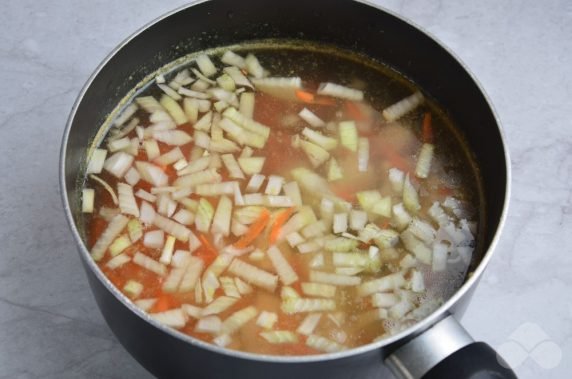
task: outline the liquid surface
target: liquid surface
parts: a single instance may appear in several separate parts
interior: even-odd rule
[[[134,113],[110,130],[100,149],[107,150],[105,167],[88,175],[84,187],[95,190],[94,210],[86,215],[88,244],[97,263],[110,281],[136,303],[162,322],[196,338],[230,348],[262,354],[299,355],[327,353],[366,344],[399,331],[427,316],[454,293],[465,279],[475,246],[480,207],[478,175],[444,114],[410,83],[382,66],[353,57],[285,47],[281,49],[234,50],[244,58],[252,52],[264,69],[260,79],[256,64],[237,68],[254,86],[241,86],[231,79],[215,80],[224,74],[221,52],[210,57],[216,69],[205,86],[190,69],[209,70],[191,60],[162,76],[173,92],[166,93],[152,80],[135,98],[150,96],[161,102],[151,111],[139,102]],[[341,94],[320,94],[326,81],[345,87]],[[119,194],[119,205],[94,177],[94,173]],[[159,179],[134,162],[148,162],[160,172]],[[278,87],[268,78],[301,78],[300,86],[287,79]],[[389,107],[405,98],[418,104]],[[276,192],[267,186],[272,175],[278,184]],[[248,92],[254,99],[253,114],[247,99],[242,98]],[[341,129],[353,131],[358,139],[346,138]],[[241,130],[237,135],[229,132],[229,121]],[[258,189],[252,184],[258,174],[264,177]],[[223,139],[231,142],[223,148],[212,141]],[[221,199],[232,207],[226,218]],[[428,165],[419,162],[423,154],[430,156]],[[201,160],[208,163],[196,169],[188,169]],[[233,169],[223,156],[240,164]],[[315,119],[299,113],[306,108]],[[255,162],[251,157],[263,159],[260,168]],[[252,138],[262,136],[262,147]],[[188,178],[202,171],[203,178]],[[261,126],[248,127],[253,119]],[[188,137],[170,133],[176,129]],[[158,153],[148,146],[156,143]]]

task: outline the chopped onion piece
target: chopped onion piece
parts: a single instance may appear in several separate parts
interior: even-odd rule
[[[300,298],[300,296],[296,291],[295,289],[289,286],[282,286],[280,296],[282,299],[283,300],[294,298]]]
[[[313,127],[318,128],[323,127],[325,126],[325,122],[317,116],[317,115],[306,108],[303,108],[298,114],[300,118],[301,118]]]
[[[253,88],[252,84],[244,74],[236,67],[227,67],[222,70],[226,73],[226,74],[230,76],[234,82],[236,86]]]
[[[419,178],[423,179],[427,178],[429,173],[433,156],[434,150],[434,145],[425,143],[422,147],[420,152],[418,158],[415,171],[415,175]]]
[[[302,134],[304,136],[312,143],[318,145],[322,148],[329,151],[336,148],[339,142],[334,138],[326,136],[319,132],[306,127],[303,129]]]
[[[391,168],[388,172],[388,178],[392,187],[393,191],[401,194],[403,191],[403,186],[405,177],[405,173],[402,171],[396,168]]]
[[[290,199],[291,199],[292,203],[297,206],[301,206],[302,204],[302,199],[300,190],[298,185],[297,182],[293,181],[283,184],[282,188],[286,196]]]
[[[329,299],[301,298],[287,298],[282,302],[281,309],[286,314],[311,312],[326,311],[335,310],[336,306],[335,300]]]
[[[176,147],[168,152],[154,159],[153,158],[153,162],[157,164],[162,166],[166,166],[178,161],[182,159],[184,159],[184,157],[179,147]]]
[[[275,312],[262,311],[257,319],[256,324],[257,325],[265,329],[272,329],[274,325],[278,320],[278,316]]]
[[[412,274],[410,281],[411,286],[411,290],[414,292],[420,293],[425,291],[425,286],[423,277],[422,273],[416,270],[413,270],[411,276]]]
[[[417,218],[414,218],[409,225],[408,230],[414,235],[425,243],[430,245],[434,240],[436,235],[436,231],[430,224],[423,221]]]
[[[399,302],[399,298],[397,295],[390,293],[374,293],[371,297],[371,302],[374,307],[378,307],[385,308],[391,307]]]
[[[248,131],[264,137],[264,141],[266,141],[270,134],[270,128],[252,119],[245,116],[234,108],[231,107],[225,110],[223,114],[224,117],[231,120],[236,124]]]
[[[392,291],[395,289],[404,287],[406,283],[405,279],[401,272],[397,272],[375,279],[362,283],[358,288],[358,295],[364,297],[362,296],[367,296],[377,292],[385,292]]]
[[[198,319],[201,317],[202,312],[202,308],[189,304],[182,304],[181,308],[185,313],[188,316],[193,318]]]
[[[344,121],[340,122],[338,128],[340,137],[341,145],[345,147],[351,151],[356,152],[358,147],[358,135],[356,126],[354,121]]]
[[[197,172],[192,173],[187,175],[181,176],[174,181],[174,186],[181,187],[193,187],[201,184],[210,183],[217,183],[221,181],[221,176],[216,169],[208,169]]]
[[[384,109],[382,113],[384,118],[388,121],[394,121],[400,118],[406,114],[412,111],[424,101],[424,97],[421,93],[417,91],[411,95]]]
[[[135,166],[140,175],[141,175],[142,179],[150,183],[156,187],[162,187],[168,184],[169,179],[166,173],[160,168],[150,163],[141,161],[135,162]]]
[[[312,209],[308,206],[304,206],[299,209],[299,211],[295,214],[283,225],[279,235],[278,240],[279,241],[283,239],[288,235],[301,229],[307,225],[311,223],[316,222],[316,217]]]
[[[210,156],[205,156],[189,162],[187,166],[181,170],[180,169],[177,173],[178,176],[182,176],[191,174],[202,171],[208,168],[210,164],[211,158]]]
[[[358,139],[358,145],[357,149],[358,157],[358,171],[362,172],[366,172],[368,168],[369,160],[369,140],[363,136]]]
[[[220,157],[229,173],[229,177],[239,179],[244,179],[245,177],[239,165],[234,156],[235,155],[229,154],[225,154]]]
[[[134,243],[143,237],[143,229],[141,223],[136,219],[131,219],[128,223],[127,225],[129,237],[131,242]]]
[[[412,218],[409,214],[405,209],[403,203],[400,203],[393,206],[392,211],[393,209],[393,223],[397,229],[402,230],[406,228],[412,220]]]
[[[109,251],[111,256],[113,257],[119,254],[124,251],[127,247],[131,246],[131,242],[129,238],[127,236],[123,235],[115,239],[111,245],[109,247]]]
[[[341,237],[337,237],[326,241],[324,246],[326,250],[334,252],[346,252],[351,251],[357,248],[359,244],[358,240]]]
[[[298,342],[298,338],[296,334],[290,331],[284,330],[278,330],[274,331],[261,332],[260,335],[262,337],[268,342],[272,344],[294,343]]]
[[[162,289],[164,292],[171,293],[176,291],[182,279],[185,274],[186,268],[173,268],[170,272],[166,278],[163,282]]]
[[[159,260],[162,264],[168,265],[171,263],[174,247],[175,241],[176,241],[175,237],[169,235],[163,247],[162,254]]]
[[[255,97],[254,93],[250,92],[245,92],[240,95],[239,102],[239,112],[246,117],[251,118],[252,120],[254,113],[255,101]]]
[[[367,222],[368,216],[367,218],[367,214],[365,211],[357,210],[351,210],[350,212],[349,223],[350,229],[357,231],[364,229],[365,225]]]
[[[245,145],[257,148],[263,148],[266,142],[266,138],[263,136],[247,130],[243,128],[229,118],[223,118],[219,124],[220,128],[224,130],[227,134],[227,136],[241,145]],[[228,108],[226,112],[230,109],[235,109],[233,108]]]
[[[198,70],[194,68],[190,69],[199,79],[190,87],[194,90],[206,90],[209,86],[210,85],[215,85],[216,83],[215,81],[210,79],[204,75]]]
[[[325,83],[321,83],[317,91],[318,95],[323,95],[335,97],[355,101],[362,101],[364,96],[362,91],[355,89],[332,83],[327,82]]]
[[[414,257],[410,254],[406,254],[400,261],[399,264],[402,269],[407,269],[415,266],[417,262],[416,258]],[[445,252],[446,254],[446,249]]]
[[[330,298],[335,296],[336,291],[336,287],[333,285],[318,283],[305,282],[301,284],[302,292],[306,295],[310,296],[325,297]]]
[[[196,62],[201,72],[207,77],[213,76],[213,75],[217,73],[217,69],[216,68],[210,59],[207,54],[201,54],[196,58]]]
[[[362,282],[360,277],[349,276],[337,274],[318,271],[311,270],[309,275],[309,279],[314,282],[336,285],[341,286],[351,286],[358,285]]]
[[[232,341],[232,339],[229,335],[225,334],[223,334],[218,336],[213,339],[213,343],[217,345],[217,346],[224,347],[228,346]]]
[[[189,262],[184,275],[180,282],[179,289],[180,292],[188,292],[194,290],[198,284],[200,284],[199,279],[204,267],[204,260],[191,256],[189,258]],[[197,301],[196,297],[194,301]]]
[[[339,233],[346,232],[348,227],[348,217],[347,213],[335,213],[333,217],[333,232],[335,233]]]
[[[123,177],[127,171],[131,166],[134,160],[133,156],[122,151],[119,151],[114,154],[105,160],[104,169],[119,179]]]
[[[264,75],[264,70],[257,58],[252,54],[248,54],[246,58],[245,59],[245,67],[249,74],[256,78],[262,78]]]
[[[414,214],[415,214],[420,210],[421,206],[419,202],[419,196],[417,190],[413,185],[410,180],[409,175],[406,175],[405,180],[403,184],[403,202],[407,210]]]
[[[85,213],[92,213],[94,208],[94,204],[95,192],[93,189],[85,188],[82,191],[82,212]]]
[[[222,286],[224,292],[226,296],[228,296],[232,298],[237,298],[237,299],[241,297],[241,295],[237,287],[234,279],[230,277],[220,277],[219,280]]]
[[[152,113],[160,110],[164,110],[163,108],[157,100],[152,96],[143,96],[135,99],[136,103],[148,113]]]
[[[341,168],[338,163],[336,159],[332,157],[329,161],[328,164],[327,175],[328,181],[335,181],[343,179],[344,176]]]
[[[180,210],[176,212],[173,216],[173,220],[183,225],[190,225],[194,223],[194,219],[195,217],[193,213],[185,209],[180,209]]]
[[[401,233],[400,237],[403,244],[407,250],[414,254],[416,258],[420,261],[425,264],[431,264],[432,258],[432,251],[420,240],[409,230],[405,230],[405,231]]]
[[[130,185],[123,183],[118,183],[118,200],[120,209],[122,213],[134,216],[139,218],[139,212],[133,191],[132,187]]]
[[[146,233],[145,234],[143,238],[143,242],[144,246],[155,249],[159,249],[163,247],[164,243],[164,232],[161,230],[154,230]]]
[[[158,87],[168,96],[174,100],[181,100],[181,96],[174,90],[167,85],[165,84],[157,84]]]
[[[314,268],[321,268],[323,267],[325,262],[323,254],[316,254],[309,263],[309,267]]]
[[[181,125],[187,123],[188,119],[186,115],[180,105],[172,98],[166,95],[163,95],[160,100],[160,104],[165,108],[177,125]]]
[[[94,260],[98,261],[103,258],[106,251],[111,244],[115,239],[123,230],[127,225],[129,219],[123,215],[119,214],[114,216],[110,223],[108,224],[106,228],[102,233],[94,245],[91,250],[91,255]]]
[[[216,211],[212,222],[211,231],[213,233],[219,233],[225,236],[229,236],[230,232],[230,226],[232,211],[232,202],[227,196],[222,196],[219,200]]]
[[[252,293],[253,289],[249,284],[245,282],[241,279],[237,277],[235,277],[234,279],[237,288],[240,293],[240,294],[245,295]]]
[[[233,297],[224,296],[220,296],[202,310],[202,317],[221,313],[236,303],[238,299]]]
[[[295,247],[305,241],[303,237],[297,232],[294,232],[285,237],[291,247]]]
[[[436,243],[433,245],[432,258],[432,269],[434,272],[438,272],[446,270],[447,266],[448,250],[446,245],[442,243]]]
[[[112,270],[120,267],[126,263],[127,263],[131,261],[131,257],[127,254],[123,253],[116,256],[111,259],[106,263],[106,267],[107,267]]]
[[[116,127],[120,127],[122,125],[127,121],[135,114],[138,109],[138,107],[136,103],[131,103],[125,107],[119,116],[115,118],[114,122],[114,126]]]
[[[150,271],[155,273],[160,276],[164,276],[167,274],[167,270],[166,266],[159,262],[137,251],[134,256],[132,262]]]
[[[280,78],[273,77],[275,78],[252,79],[252,83],[256,86],[256,89],[262,92],[281,99],[291,101],[298,101],[298,97],[296,95],[296,91],[302,90],[302,79],[298,77]]]
[[[267,255],[269,258],[274,268],[278,274],[282,283],[285,285],[289,285],[299,280],[298,276],[290,264],[283,255],[279,249],[275,246],[271,246],[267,251]]]
[[[149,298],[145,299],[139,299],[135,301],[134,300],[134,304],[144,311],[149,311],[154,305],[157,301],[157,298]]]
[[[308,336],[312,334],[317,326],[321,318],[321,314],[319,313],[309,313],[300,324],[296,330],[297,333]]]
[[[221,334],[226,334],[231,335],[252,319],[255,318],[258,313],[257,309],[253,306],[248,306],[234,313],[230,316],[222,323]]]
[[[200,333],[218,334],[221,330],[222,326],[222,322],[218,316],[207,316],[209,317],[200,318],[195,326],[194,331]]]
[[[137,184],[141,178],[138,172],[135,168],[131,167],[126,173],[124,176],[125,181],[130,185],[133,186]]]
[[[193,140],[191,136],[187,133],[181,130],[175,130],[166,130],[156,131],[152,133],[153,138],[160,142],[162,142],[168,145],[181,146],[189,143]]]
[[[128,280],[126,284],[123,287],[123,291],[131,298],[135,298],[137,297],[143,292],[144,286],[140,283],[136,281],[132,280]]]
[[[265,198],[262,194],[258,193],[254,193],[256,194],[248,194],[244,195],[243,200],[245,205],[253,206],[264,205],[265,205]]]
[[[322,236],[326,232],[326,228],[325,223],[321,220],[314,223],[308,225],[302,229],[302,233],[303,237],[308,239],[311,238]]]
[[[155,210],[150,204],[145,201],[144,200],[141,204],[140,211],[140,219],[143,223],[148,224],[152,224],[155,218],[156,214]]]
[[[157,213],[152,223],[160,229],[171,235],[177,239],[183,242],[187,242],[189,238],[191,231],[184,226],[168,218],[162,216]]]
[[[225,52],[221,58],[221,62],[231,66],[236,66],[239,68],[244,68],[246,67],[246,63],[243,57],[229,50],[225,51]]]
[[[395,320],[399,320],[415,307],[413,303],[408,299],[404,297],[400,300],[401,301],[390,308],[388,313],[390,318],[394,319]]]
[[[158,144],[156,140],[146,140],[143,142],[143,146],[146,152],[147,157],[149,160],[153,160],[160,156],[160,152]]]
[[[261,172],[266,159],[265,157],[238,157],[238,163],[243,172],[247,175],[251,175],[258,174]]]
[[[107,149],[94,149],[90,157],[86,170],[86,174],[98,174],[102,171],[107,154]]]
[[[263,204],[268,207],[291,207],[295,205],[293,201],[287,196],[278,196],[266,195],[268,196],[264,196],[262,204]],[[247,196],[251,196],[249,195],[244,195]]]
[[[322,246],[320,244],[315,241],[310,241],[308,242],[304,242],[297,245],[297,247],[298,251],[302,254],[312,253],[321,250]]]
[[[238,259],[234,259],[228,268],[228,271],[237,276],[254,285],[263,288],[273,293],[276,288],[278,278],[277,276],[256,267]]]
[[[300,146],[308,158],[313,167],[316,168],[320,166],[324,163],[330,158],[330,154],[324,149],[318,145],[304,140],[300,140]]]
[[[162,312],[149,314],[151,317],[157,321],[167,326],[179,329],[186,325],[187,319],[185,312],[180,308],[176,308]]]

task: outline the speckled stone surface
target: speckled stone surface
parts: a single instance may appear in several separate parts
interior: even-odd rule
[[[58,186],[58,153],[66,119],[74,99],[91,72],[116,44],[148,21],[184,3],[180,1],[129,0],[125,1],[55,0],[51,1],[3,0],[0,15],[0,155],[0,378],[145,378],[150,376],[120,345],[105,324],[95,304],[62,211]],[[507,224],[495,254],[462,322],[476,339],[484,340],[505,352],[522,378],[569,378],[572,371],[572,131],[572,2],[564,0],[506,0],[456,1],[390,0],[377,2],[427,29],[458,55],[480,80],[497,110],[505,129],[513,165],[513,193]]]

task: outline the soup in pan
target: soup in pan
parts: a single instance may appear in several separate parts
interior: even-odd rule
[[[267,47],[255,46],[210,51],[182,59],[141,85],[105,126],[105,137],[89,153],[82,199],[88,246],[94,260],[117,289],[158,322],[221,347],[262,354],[301,355],[335,352],[383,339],[426,317],[453,294],[467,276],[481,219],[478,172],[448,118],[424,92],[385,66],[346,52],[288,45]]]

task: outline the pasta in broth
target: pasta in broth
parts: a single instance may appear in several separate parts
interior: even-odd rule
[[[288,46],[252,46],[234,50],[224,49],[192,56],[174,69],[152,78],[113,119],[103,142],[89,156],[82,199],[92,257],[112,283],[143,310],[162,323],[194,337],[224,347],[263,354],[302,355],[334,352],[369,343],[397,332],[429,315],[462,284],[470,265],[480,218],[478,173],[446,118],[419,90],[387,68],[347,53]]]

